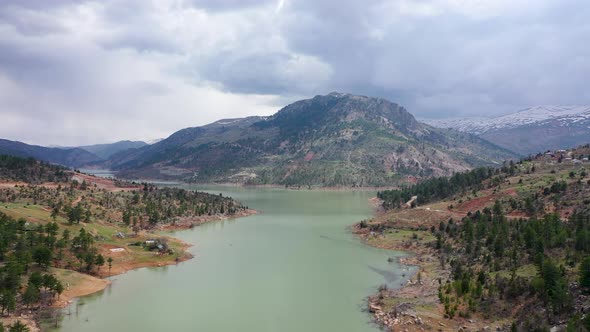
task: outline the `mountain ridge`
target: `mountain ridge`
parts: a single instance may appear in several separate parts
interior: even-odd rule
[[[573,147],[587,143],[590,139],[590,106],[537,106],[524,109],[517,112],[493,118],[461,118],[437,120],[422,120],[426,123],[439,128],[450,128],[474,134],[501,146],[524,155],[539,152],[545,149],[553,149]]]
[[[26,157],[30,157],[47,162],[75,168],[83,166],[91,163],[95,163],[103,161],[103,159],[83,149],[77,148],[52,148],[34,145],[30,145],[22,142],[3,139],[0,139],[0,154],[26,158]]]
[[[160,142],[123,154],[116,154],[104,165],[117,171],[123,177],[172,179],[196,182],[230,182],[254,184],[341,186],[380,186],[398,183],[410,176],[426,177],[432,175],[442,175],[484,164],[496,164],[507,158],[512,158],[516,155],[470,134],[434,128],[419,122],[403,107],[386,99],[340,93],[329,94],[298,101],[284,107],[272,116],[220,120],[208,125],[182,129]]]
[[[130,149],[140,148],[149,144],[147,142],[141,141],[122,140],[112,143],[98,144],[82,146],[77,146],[76,148],[84,149],[85,150],[96,155],[101,158],[106,159],[110,158],[113,154]]]

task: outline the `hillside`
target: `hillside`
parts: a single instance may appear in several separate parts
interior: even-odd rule
[[[30,158],[25,159],[23,158],[5,155],[0,155],[0,180],[7,181],[25,182],[31,184],[36,184],[48,182],[67,182],[71,177],[70,172],[65,168],[60,166],[52,165]]]
[[[102,161],[101,158],[83,149],[77,148],[51,148],[27,144],[20,142],[0,139],[0,155],[8,155],[26,158],[30,157],[47,162],[75,168],[85,165]]]
[[[470,134],[434,128],[419,122],[401,106],[384,99],[338,93],[298,101],[285,107],[272,116],[222,120],[206,126],[184,129],[155,144],[132,151],[114,155],[105,166],[119,172],[119,176],[131,178],[149,178],[172,179],[196,182],[229,182],[255,184],[279,184],[289,186],[380,186],[395,184],[417,177],[448,175],[477,166],[498,164],[504,159],[516,157],[512,153]]]
[[[187,251],[188,244],[155,231],[161,230],[190,228],[206,222],[238,217],[254,213],[238,202],[228,197],[178,188],[158,187],[146,183],[140,184],[96,177],[34,160],[10,156],[0,156],[0,280],[2,322],[21,319],[31,326],[35,326],[33,319],[45,314],[48,308],[65,307],[74,298],[103,290],[111,281],[98,279],[119,274],[135,268],[175,264],[192,257]],[[56,321],[61,321],[59,310]]]
[[[413,256],[402,261],[420,267],[407,285],[398,290],[381,289],[370,301],[370,308],[378,322],[393,330],[400,326],[411,331],[433,328],[445,330],[493,330],[531,331],[554,330],[583,331],[589,329],[590,287],[590,145],[566,151],[553,151],[514,163],[507,163],[500,168],[483,168],[451,177],[425,180],[413,187],[379,192],[385,211],[374,219],[361,222],[355,229],[369,244],[379,247],[413,252]],[[411,204],[405,204],[408,197],[416,197]]]
[[[143,147],[148,145],[148,143],[141,141],[132,141],[126,140],[113,143],[82,146],[77,147],[84,150],[85,150],[103,159],[107,159],[116,153],[130,149],[134,149]]]
[[[498,145],[519,153],[525,155],[542,151],[546,149],[564,149],[588,143],[590,139],[590,106],[536,106],[510,114],[494,118],[467,118],[436,120],[424,120],[428,124],[441,128],[452,128],[464,132],[475,134]]]

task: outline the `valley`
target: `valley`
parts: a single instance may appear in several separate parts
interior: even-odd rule
[[[590,93],[587,87],[590,74],[590,1],[404,0],[343,1],[285,0],[2,0],[0,10],[0,332],[412,332],[590,332]]]
[[[386,329],[484,330],[489,329],[521,331],[559,326],[582,326],[587,323],[569,314],[571,310],[583,314],[587,304],[581,287],[575,283],[589,239],[584,224],[590,199],[587,170],[590,148],[586,145],[572,150],[548,149],[526,158],[518,157],[535,149],[504,131],[525,131],[529,141],[538,134],[537,147],[557,139],[530,128],[551,121],[562,124],[588,110],[579,108],[533,108],[492,121],[429,122],[441,129],[419,122],[401,106],[383,99],[334,92],[290,104],[271,116],[224,119],[205,126],[183,129],[153,144],[125,141],[109,144],[64,148],[43,148],[5,140],[1,152],[28,158],[0,156],[0,212],[9,224],[18,220],[39,228],[39,239],[44,240],[46,227],[63,229],[62,247],[49,246],[51,261],[46,271],[68,286],[54,299],[42,298],[24,319],[34,328],[39,320],[49,329],[49,311],[60,330],[77,330],[82,322],[45,309],[71,307],[111,285],[114,276],[139,268],[175,265],[194,257],[193,240],[185,241],[185,233],[161,233],[196,229],[212,221],[251,216],[258,212],[217,192],[198,192],[177,188],[198,185],[239,196],[246,190],[274,201],[281,187],[295,189],[289,196],[327,197],[361,193],[364,198],[377,190],[377,215],[352,226],[352,232],[369,246],[391,251],[391,257],[369,268],[383,277],[376,293],[368,298],[368,309],[377,324]],[[71,233],[88,239],[90,244],[83,250],[74,245],[66,252]],[[54,164],[69,165],[116,178],[98,177]],[[570,130],[573,140],[558,139],[562,145],[577,143],[580,134]],[[15,295],[17,312],[22,312],[26,295]],[[544,270],[562,271],[549,282]],[[532,319],[524,314],[527,309],[542,313]],[[86,330],[111,328],[104,322]],[[161,181],[159,187],[135,178]],[[335,228],[319,237],[330,240]],[[401,265],[392,273],[388,264],[397,264]],[[104,310],[100,299],[95,310]],[[118,321],[132,328],[142,326]],[[543,233],[544,239],[530,239]],[[212,182],[223,186],[209,187]]]

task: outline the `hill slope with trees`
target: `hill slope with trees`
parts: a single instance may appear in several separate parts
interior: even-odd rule
[[[103,161],[103,159],[83,149],[77,148],[50,148],[41,146],[31,145],[20,142],[0,139],[0,155],[9,155],[24,158],[28,158],[30,157],[47,162],[75,168],[94,163]]]
[[[109,284],[97,278],[118,274],[134,268],[172,264],[190,258],[190,254],[186,253],[187,244],[170,237],[154,234],[155,230],[169,228],[188,228],[204,222],[240,216],[251,213],[246,207],[230,198],[219,195],[168,187],[159,187],[146,183],[133,183],[96,177],[34,160],[10,156],[0,156],[0,311],[9,317],[37,318],[44,313],[46,308],[53,306],[65,306],[72,297],[83,295],[89,285],[81,286],[82,282],[90,283],[95,292]]]
[[[113,155],[117,153],[131,149],[135,149],[143,147],[149,145],[145,142],[141,141],[135,141],[123,140],[125,141],[114,142],[116,143],[99,144],[82,146],[76,147],[85,150],[103,159],[109,159]]]
[[[404,259],[405,263],[417,265],[418,271],[406,286],[395,291],[383,287],[370,300],[370,309],[380,323],[389,328],[405,327],[414,330],[428,327],[455,331],[460,328],[474,330],[489,328],[517,331],[544,331],[554,328],[570,331],[590,331],[590,188],[589,163],[590,149],[589,145],[566,151],[552,151],[495,169],[481,169],[444,178],[426,180],[412,187],[379,192],[385,212],[372,220],[360,222],[355,229],[368,243],[380,247],[414,252],[414,256]],[[418,196],[410,206],[404,202],[410,196]]]
[[[496,165],[516,155],[475,136],[450,130],[437,129],[421,123],[402,107],[384,99],[338,93],[332,93],[288,105],[272,116],[222,120],[207,126],[183,129],[160,142],[129,153],[114,155],[106,165],[125,177],[173,179],[194,182],[230,182],[254,184],[278,184],[289,186],[382,186],[404,182],[410,177],[442,176],[484,165]]]

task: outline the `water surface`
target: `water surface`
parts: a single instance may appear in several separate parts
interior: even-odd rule
[[[199,187],[198,189],[231,196],[263,213],[249,217],[207,224],[185,231],[178,232],[173,235],[195,245],[190,249],[196,258],[175,266],[140,269],[113,278],[113,285],[103,292],[82,299],[67,309],[59,331],[195,331],[218,332],[233,331],[254,332],[303,331],[374,332],[378,329],[370,323],[370,316],[365,310],[365,297],[374,292],[381,283],[399,287],[402,272],[395,263],[386,262],[396,253],[365,246],[347,230],[348,226],[373,214],[367,200],[375,193],[369,192],[300,191],[265,188]]]

